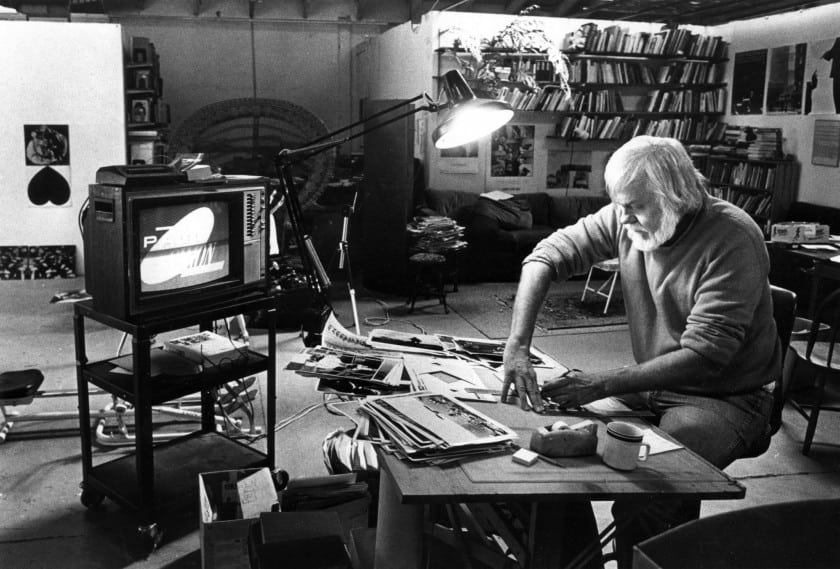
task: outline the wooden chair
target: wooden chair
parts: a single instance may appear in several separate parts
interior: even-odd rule
[[[781,344],[783,359],[787,353],[795,321],[796,313],[797,295],[791,291],[771,284],[771,292],[773,303],[773,314]],[[750,447],[742,458],[752,458],[762,455],[769,448],[772,436],[780,429],[782,421],[782,412],[787,396],[787,385],[780,376],[775,382],[773,392],[774,403],[770,421],[770,430],[765,436],[759,439]]]
[[[808,421],[802,451],[805,456],[809,454],[819,417],[821,411],[840,411],[840,402],[830,395],[829,380],[840,374],[840,350],[835,354],[835,350],[840,332],[840,289],[830,294],[819,303],[812,322],[807,341],[795,341],[790,343],[791,356],[797,358],[796,365],[804,362],[817,372],[814,386],[792,395],[790,401],[793,407]],[[830,328],[826,334],[821,327],[822,322]],[[821,342],[821,337],[828,338]]]

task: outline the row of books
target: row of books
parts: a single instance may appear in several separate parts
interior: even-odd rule
[[[569,110],[577,112],[595,112],[600,113],[623,112],[625,110],[622,97],[618,92],[609,90],[599,90],[597,91],[587,91],[574,93],[569,103]]]
[[[727,56],[728,44],[719,36],[710,36],[692,32],[685,28],[671,28],[653,32],[630,32],[628,28],[617,24],[600,29],[596,23],[586,23],[577,32],[583,35],[583,51],[593,53],[607,53],[716,58],[723,58]],[[575,33],[567,34],[566,43],[572,44]]]
[[[772,207],[772,194],[759,194],[744,192],[731,188],[725,188],[714,186],[709,187],[709,193],[714,196],[728,201],[739,207],[751,215],[757,217],[768,217]]]
[[[652,66],[636,62],[585,60],[577,60],[572,62],[569,73],[569,81],[576,83],[603,83],[627,85],[635,85],[678,84],[693,85],[720,82],[724,76],[720,65],[700,61],[678,62],[659,66],[657,70]]]
[[[700,91],[682,90],[654,90],[649,97],[647,108],[647,112],[700,112],[721,113],[725,111],[726,99],[726,88],[719,88]]]
[[[695,141],[706,141],[720,134],[720,123],[692,117],[654,120],[629,116],[595,117],[584,114],[580,116],[571,115],[563,118],[556,126],[555,135],[560,138],[569,139],[622,140],[643,134],[672,137],[684,142]]]
[[[776,167],[772,165],[743,162],[718,161],[711,161],[707,175],[712,183],[724,183],[768,190],[774,188]]]

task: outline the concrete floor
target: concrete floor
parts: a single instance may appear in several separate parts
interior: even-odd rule
[[[62,425],[70,428],[70,435],[42,437],[28,433],[36,424],[18,425],[0,448],[0,567],[4,569],[187,568],[200,567],[197,504],[166,520],[163,545],[148,555],[138,543],[135,516],[106,499],[100,508],[89,509],[80,504],[81,451],[76,422],[36,425],[52,429]],[[747,486],[745,500],[703,503],[703,516],[754,505],[813,498],[835,497],[840,486],[840,447],[837,443],[838,418],[828,412],[821,420],[810,457],[800,454],[806,421],[791,409],[785,408],[784,425],[763,457],[738,461],[726,471]],[[58,281],[0,282],[0,317],[4,323],[0,339],[3,369],[39,368],[47,378],[42,389],[74,389],[75,383],[71,304],[49,304],[53,293],[81,287],[79,280]],[[313,380],[282,370],[290,356],[304,348],[298,333],[282,332],[278,338],[278,422],[307,410],[301,418],[289,422],[277,432],[277,466],[287,470],[293,478],[327,474],[320,447],[325,437],[337,428],[351,428],[350,420],[327,411]],[[406,314],[401,298],[374,298],[362,293],[358,304],[364,333],[376,326],[408,331],[424,330],[466,337],[482,337],[464,312],[464,299],[488,293],[481,285],[462,285],[461,290],[449,297],[454,310],[447,315],[434,301],[420,303],[414,314]],[[627,364],[631,359],[625,326],[563,331],[537,337],[536,346],[567,366],[593,370]],[[119,335],[103,326],[88,326],[88,348],[90,360],[113,356],[119,342]],[[38,401],[16,410],[25,413],[47,410],[75,411],[75,396]],[[336,301],[335,308],[343,324],[352,328],[352,314],[346,301]],[[95,448],[95,460],[104,460],[126,451],[113,448]],[[596,512],[602,525],[609,519],[609,504],[597,504]],[[91,409],[104,408],[109,398],[93,397]],[[254,330],[252,336],[255,346],[264,345],[265,336]],[[807,526],[790,530],[808,532]],[[500,311],[499,318],[510,318]]]

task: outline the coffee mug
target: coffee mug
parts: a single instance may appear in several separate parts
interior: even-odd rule
[[[602,456],[603,462],[609,466],[618,470],[632,470],[636,468],[638,462],[647,460],[650,450],[650,445],[642,442],[644,431],[637,426],[630,423],[613,421],[607,424]]]

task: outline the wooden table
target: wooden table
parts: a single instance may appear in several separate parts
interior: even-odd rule
[[[781,254],[793,259],[793,265],[799,267],[801,271],[811,276],[808,315],[813,318],[819,301],[820,285],[822,279],[840,281],[840,264],[830,260],[840,254],[836,243],[832,243],[833,250],[815,249],[807,249],[799,245],[794,246],[782,243],[768,243],[768,247],[777,255]]]
[[[531,509],[541,503],[564,501],[611,501],[654,496],[658,498],[741,499],[746,494],[743,486],[688,449],[680,449],[654,455],[632,472],[621,472],[605,466],[599,456],[605,427],[599,423],[599,450],[596,456],[560,459],[564,468],[539,461],[530,468],[513,463],[510,453],[492,455],[442,468],[411,464],[382,451],[379,452],[381,472],[375,560],[376,569],[419,569],[423,556],[425,507],[432,504],[459,504],[476,505],[516,501]],[[560,417],[524,412],[515,405],[470,402],[472,406],[515,430],[520,436],[519,444],[527,449],[532,430],[555,422]],[[527,549],[533,549],[534,543],[523,545],[523,559],[530,559]],[[586,417],[568,417],[566,422],[573,424]],[[528,567],[541,566],[537,560],[523,562]]]

